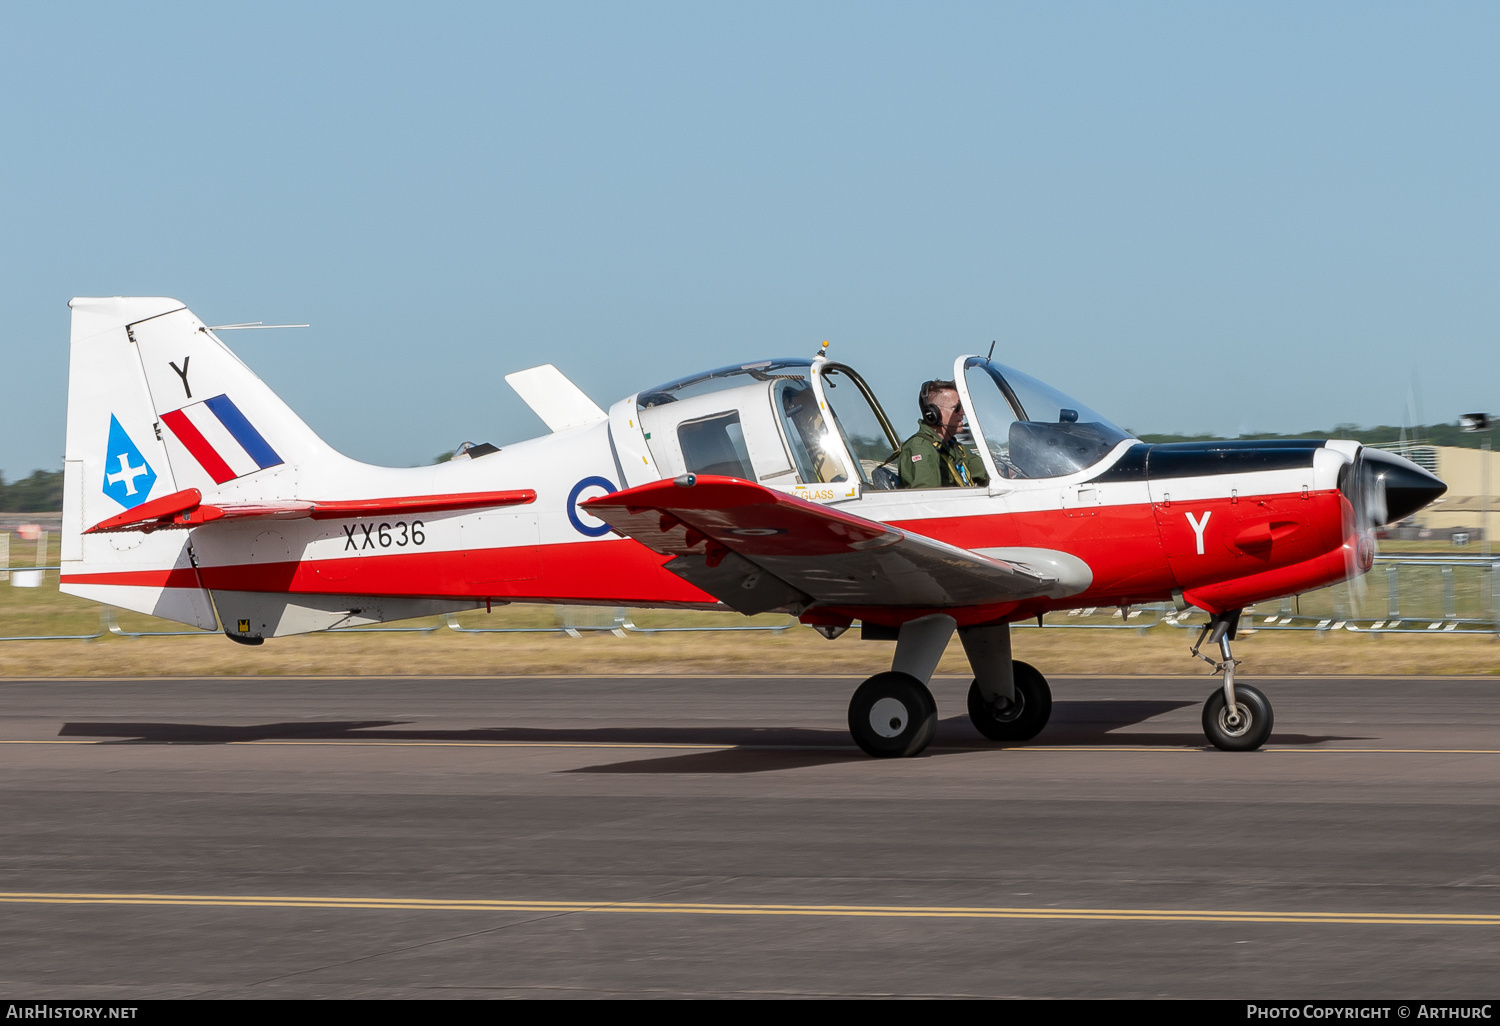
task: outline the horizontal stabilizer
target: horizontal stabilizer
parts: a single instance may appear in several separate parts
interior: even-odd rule
[[[505,375],[505,380],[554,433],[605,421],[609,417],[600,407],[553,365],[548,364]]]
[[[145,503],[93,526],[85,534],[125,531],[152,531],[165,528],[188,528],[222,520],[271,519],[281,520],[300,519],[326,520],[401,515],[528,504],[536,500],[536,492],[531,489],[349,500],[202,504],[199,489],[189,488]]]

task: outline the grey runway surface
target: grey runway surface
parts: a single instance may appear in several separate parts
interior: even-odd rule
[[[1500,986],[1500,680],[1251,678],[1275,703],[1277,730],[1264,752],[1205,751],[1198,718],[1212,678],[1056,678],[1053,724],[1028,747],[990,747],[966,722],[963,679],[934,682],[943,726],[924,758],[876,762],[853,749],[844,722],[855,678],[603,678],[16,681],[0,682],[0,991],[12,998],[959,995],[1037,997],[1494,998]]]

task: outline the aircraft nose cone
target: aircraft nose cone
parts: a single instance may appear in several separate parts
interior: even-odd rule
[[[1394,524],[1427,506],[1446,492],[1448,486],[1434,475],[1407,459],[1385,451],[1364,447],[1359,454],[1359,476],[1366,496],[1383,496],[1383,511],[1377,503],[1371,510],[1373,523]]]

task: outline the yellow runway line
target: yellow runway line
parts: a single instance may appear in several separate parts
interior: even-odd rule
[[[137,746],[161,747],[180,746],[193,747],[236,746],[330,747],[523,748],[564,749],[620,749],[718,751],[795,751],[852,753],[859,750],[853,745],[778,745],[696,744],[659,742],[440,741],[367,739],[287,740],[266,739],[214,742],[149,741],[145,739],[121,736],[109,738],[45,739],[38,740],[0,739],[0,745],[106,745],[122,748],[122,742],[138,742]],[[1120,744],[1088,746],[932,746],[930,751],[959,752],[1173,754],[1217,754],[1209,746],[1153,746]],[[1262,751],[1267,754],[1500,754],[1499,749],[1265,747]]]
[[[273,740],[232,741],[225,744],[242,746],[347,747],[462,747],[497,748],[536,748],[637,749],[729,750],[740,746],[725,744],[643,743],[613,742],[475,741],[411,741],[368,739],[315,741]]]
[[[360,740],[294,741],[263,740],[226,742],[227,744],[253,746],[321,746],[500,747],[631,749],[663,749],[769,751],[858,752],[855,745],[761,745],[598,742],[448,742]],[[1068,753],[1091,752],[1142,753],[1179,753],[1218,754],[1206,745],[1202,746],[1133,746],[1129,745],[1075,746],[932,746],[929,751]],[[1270,754],[1298,753],[1353,754],[1500,754],[1500,749],[1407,749],[1393,748],[1325,749],[1288,747],[1263,749]]]
[[[642,902],[526,901],[326,897],[23,892],[0,892],[0,903],[17,904],[220,907],[225,908],[288,908],[338,910],[448,911],[533,914],[623,913],[647,915],[680,915],[800,917],[1189,922],[1352,925],[1500,926],[1500,915],[1429,913],[1322,912],[930,906]]]
[[[1085,752],[1181,753],[1218,754],[1206,744],[1202,746],[1132,746],[1128,745],[1108,746],[1032,746],[998,749],[957,749],[978,751],[991,750],[1044,753]],[[1500,749],[1321,748],[1309,747],[1268,747],[1260,750],[1268,754],[1500,754]]]
[[[1275,748],[1266,751],[1281,753],[1336,754],[1500,754],[1500,749],[1414,749],[1392,748]]]
[[[113,747],[129,747],[121,742],[140,742],[133,747],[212,747],[216,744],[230,746],[363,747],[518,748],[659,749],[726,750],[741,746],[725,744],[712,745],[703,744],[603,742],[554,742],[498,741],[494,742],[436,741],[406,741],[371,739],[303,741],[295,740],[264,740],[208,742],[147,741],[143,738],[123,737],[88,739],[0,740],[0,745],[109,745]]]

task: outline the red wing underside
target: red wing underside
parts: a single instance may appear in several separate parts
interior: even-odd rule
[[[735,478],[700,475],[690,487],[664,480],[589,500],[580,507],[656,552],[676,556],[665,567],[742,613],[753,613],[776,609],[801,610],[813,605],[943,608],[1013,602],[1046,594],[1057,580],[1024,564],[997,560]]]

